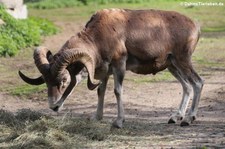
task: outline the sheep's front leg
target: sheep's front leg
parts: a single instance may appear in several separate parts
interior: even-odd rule
[[[125,120],[124,111],[124,109],[122,101],[122,92],[123,88],[122,85],[125,73],[125,63],[121,63],[117,66],[119,67],[113,67],[114,83],[114,92],[116,96],[117,101],[118,111],[117,119],[113,122],[113,126],[117,128],[122,128],[123,124]]]
[[[98,102],[96,114],[92,117],[92,119],[97,120],[101,120],[103,116],[104,99],[106,88],[109,76],[105,76],[107,77],[103,80],[102,81],[102,82],[98,88],[97,92],[98,96]]]

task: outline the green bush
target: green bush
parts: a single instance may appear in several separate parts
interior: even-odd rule
[[[32,22],[37,26],[39,27],[39,33],[42,35],[47,36],[56,34],[58,31],[58,30],[53,23],[49,21],[46,19],[39,18],[35,17],[31,17],[33,18],[28,19],[28,22],[32,23],[30,22]]]
[[[2,5],[1,7],[0,5],[0,19],[2,19],[5,23],[6,24],[0,26],[0,56],[13,56],[17,54],[19,50],[26,47],[35,46],[39,44],[40,44],[42,34],[43,35],[51,35],[56,33],[57,32],[57,28],[50,22],[46,20],[38,18],[31,18],[24,20],[18,20],[14,18],[6,12]]]

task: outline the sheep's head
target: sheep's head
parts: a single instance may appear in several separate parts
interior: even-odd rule
[[[61,107],[64,102],[66,98],[70,93],[75,85],[77,81],[76,78],[72,78],[68,70],[65,69],[62,73],[57,76],[57,77],[55,76],[51,73],[49,73],[49,75],[44,76],[44,79],[47,85],[48,91],[48,98],[49,106],[52,110],[57,111],[58,111],[60,107]],[[69,88],[70,83],[72,86]],[[68,88],[69,91],[65,92]]]
[[[18,71],[20,76],[26,83],[33,85],[39,85],[45,83],[47,84],[48,92],[48,98],[49,106],[52,110],[57,111],[63,104],[65,100],[72,91],[74,87],[80,80],[81,76],[80,72],[82,71],[83,67],[86,67],[88,74],[88,88],[93,89],[99,85],[99,83],[94,83],[94,72],[95,66],[91,58],[88,54],[75,50],[71,49],[60,53],[53,57],[52,53],[48,49],[44,47],[38,47],[34,52],[34,60],[36,65],[42,76],[35,79],[32,79],[26,76],[22,72]],[[70,71],[67,70],[70,65]]]

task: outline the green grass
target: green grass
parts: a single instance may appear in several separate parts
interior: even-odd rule
[[[202,67],[207,67],[209,68],[214,67],[218,67],[220,68],[225,67],[225,48],[224,50],[225,44],[225,36],[222,35],[222,37],[207,37],[203,36],[200,40],[196,49],[193,55],[193,59],[197,64],[195,65],[199,65]]]
[[[125,77],[125,81],[126,80],[136,83],[149,83],[154,82],[169,81],[174,81],[175,79],[169,71],[165,70],[161,72],[160,72],[155,75],[135,75],[137,74],[127,77]]]
[[[221,27],[206,27],[201,30],[204,32],[225,32],[225,26]]]
[[[79,2],[81,1],[75,0],[53,0],[55,1],[51,0],[40,0],[42,1],[34,2],[29,2],[27,3],[29,8],[42,9],[48,9],[63,8],[78,6],[82,5],[84,3]]]
[[[216,30],[219,31],[224,31],[225,23],[225,19],[224,15],[225,11],[224,7],[220,6],[197,6],[190,8],[181,5],[182,0],[169,0],[167,1],[163,0],[159,0],[155,1],[153,0],[148,1],[150,2],[136,3],[109,3],[106,5],[102,5],[97,2],[94,1],[88,5],[91,5],[89,6],[82,5],[78,7],[66,8],[60,8],[52,10],[47,9],[45,10],[30,9],[29,15],[34,16],[41,16],[49,19],[55,21],[60,20],[72,22],[87,21],[93,13],[100,9],[109,8],[117,8],[140,9],[153,9],[172,10],[180,12],[186,15],[199,22],[199,23],[202,27],[202,30],[207,32]],[[188,2],[199,2],[198,0],[192,0]],[[211,2],[210,0],[204,0],[200,2]],[[56,14],[58,15],[53,15]]]
[[[8,90],[10,94],[18,96],[20,96],[24,95],[24,96],[38,92],[40,92],[45,89],[46,89],[46,85],[36,86],[35,86],[24,84],[24,85],[13,87],[6,90]]]
[[[45,84],[38,86],[34,86],[26,84],[23,83],[23,85],[19,84],[12,85],[8,85],[7,87],[2,88],[1,86],[0,91],[1,92],[5,94],[9,94],[10,95],[19,97],[21,99],[26,99],[24,100],[31,99],[35,96],[38,97],[37,100],[46,100],[47,98],[47,88]]]

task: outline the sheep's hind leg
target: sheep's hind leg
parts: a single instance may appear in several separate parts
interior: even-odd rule
[[[190,77],[189,76],[189,80],[193,88],[194,94],[192,104],[189,112],[187,116],[182,120],[181,125],[182,126],[187,126],[191,123],[196,119],[197,112],[200,99],[201,93],[203,86],[203,81],[200,77],[193,69],[192,67],[192,73]]]
[[[100,120],[104,117],[103,116],[104,100],[106,88],[109,76],[107,75],[105,79],[103,80],[102,81],[102,82],[98,88],[97,92],[98,96],[98,101],[97,110],[93,117],[90,119],[95,120]]]
[[[185,77],[176,65],[168,67],[169,70],[173,75],[181,84],[183,88],[183,94],[182,101],[179,107],[179,109],[176,113],[172,114],[172,115],[169,120],[168,123],[175,123],[179,120],[182,120],[184,118],[185,114],[188,104],[188,103],[190,99],[191,87],[189,83],[185,80]]]
[[[125,64],[123,61],[121,64],[117,65],[119,67],[113,67],[114,83],[114,92],[116,96],[117,101],[118,111],[117,119],[113,122],[113,126],[117,128],[122,128],[123,124],[125,120],[124,111],[124,109],[122,101],[122,85],[125,73]]]

